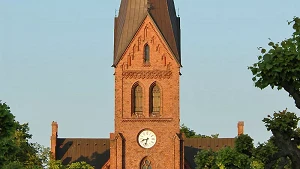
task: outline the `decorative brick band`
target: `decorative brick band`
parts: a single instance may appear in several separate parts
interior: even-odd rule
[[[172,118],[139,118],[133,119],[135,118],[131,118],[129,119],[123,119],[122,122],[170,122],[174,119]]]
[[[156,70],[142,71],[144,70],[139,71],[135,71],[129,70],[123,72],[123,77],[127,79],[129,78],[130,79],[170,79],[172,75],[172,72],[168,70],[164,71]]]

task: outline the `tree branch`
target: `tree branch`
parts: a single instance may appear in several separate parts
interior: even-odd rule
[[[275,165],[278,160],[278,159],[282,158],[286,158],[287,156],[287,154],[281,151],[279,152],[278,152],[273,155],[272,154],[272,158],[271,156],[267,162],[266,161],[265,169],[272,169],[274,165]]]
[[[280,162],[278,164],[278,169],[284,169],[285,167],[289,162],[290,161],[286,158],[283,158],[283,156],[280,160]]]
[[[282,85],[285,90],[292,96],[295,101],[296,106],[299,110],[300,108],[300,94],[293,86],[293,85],[288,84],[284,84]]]

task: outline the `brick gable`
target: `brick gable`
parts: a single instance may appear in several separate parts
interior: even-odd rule
[[[124,167],[127,168],[139,168],[141,161],[146,157],[150,159],[153,168],[179,169],[183,167],[182,157],[183,153],[181,146],[182,139],[178,136],[180,132],[179,127],[179,83],[180,65],[174,57],[168,46],[150,16],[147,16],[144,21],[139,30],[132,40],[128,48],[115,68],[115,132],[111,138],[111,148],[110,152],[111,158],[110,164],[112,168]],[[157,84],[161,90],[161,111],[159,117],[151,117],[149,112],[150,94],[150,88],[153,83]],[[137,83],[142,87],[143,93],[143,111],[142,115],[136,116],[132,111],[132,88]],[[147,149],[142,148],[137,142],[137,136],[143,129],[149,129],[156,134],[157,141],[153,148]],[[150,60],[146,64],[144,61],[144,46],[147,44],[150,48]]]

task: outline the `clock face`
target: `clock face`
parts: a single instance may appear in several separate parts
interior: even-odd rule
[[[138,142],[140,146],[147,149],[153,147],[155,145],[156,141],[156,135],[154,134],[155,133],[149,130],[143,130],[138,136]]]

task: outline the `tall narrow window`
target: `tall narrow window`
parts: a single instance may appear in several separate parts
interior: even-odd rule
[[[132,113],[137,114],[141,114],[143,111],[143,94],[142,87],[140,85],[136,85],[138,86],[135,86],[133,93],[133,110],[134,112]]]
[[[149,63],[150,59],[150,48],[148,44],[146,44],[144,48],[144,61],[145,63]]]
[[[146,158],[141,162],[141,166],[140,169],[152,169],[151,162],[151,161]]]
[[[150,112],[152,117],[159,116],[161,107],[161,94],[159,86],[155,85],[154,85],[150,91],[151,91],[150,96],[151,97],[150,100],[151,101],[150,108]]]

